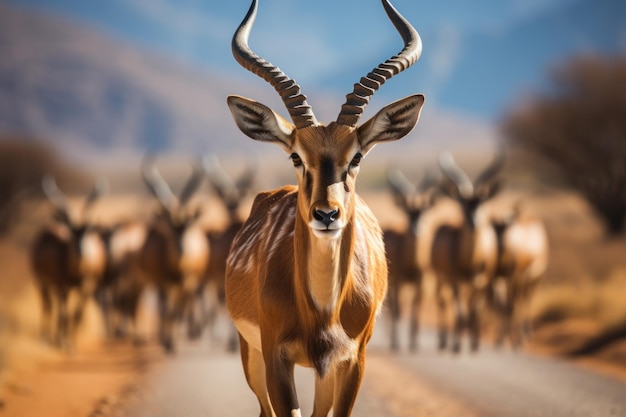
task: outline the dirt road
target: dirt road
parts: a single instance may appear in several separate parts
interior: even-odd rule
[[[424,335],[421,351],[417,354],[402,353],[391,355],[387,350],[384,336],[379,333],[370,346],[366,374],[354,412],[354,416],[367,417],[381,416],[398,417],[420,416],[437,417],[543,417],[583,417],[626,416],[626,383],[582,368],[573,364],[555,359],[484,348],[477,354],[464,353],[458,356],[438,353],[434,348],[435,344],[433,336]],[[258,405],[244,379],[238,355],[228,354],[219,349],[210,349],[204,344],[183,347],[177,356],[157,364],[145,377],[144,384],[107,416],[126,417],[217,416],[221,417],[258,415]],[[313,379],[310,370],[298,369],[296,374],[303,415],[308,415],[312,409]]]

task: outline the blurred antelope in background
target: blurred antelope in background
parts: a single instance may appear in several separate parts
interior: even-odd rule
[[[135,263],[138,268],[156,287],[159,299],[160,331],[160,341],[166,352],[174,352],[173,334],[175,323],[184,316],[188,317],[188,333],[198,332],[199,321],[195,311],[195,301],[198,290],[206,278],[206,273],[210,257],[210,248],[203,228],[197,224],[202,213],[199,208],[193,209],[188,203],[200,185],[204,177],[204,171],[196,166],[178,196],[173,193],[170,187],[160,174],[152,158],[148,158],[143,165],[143,178],[148,188],[161,205],[157,214],[148,227],[143,245],[136,256]]]
[[[430,267],[436,276],[436,292],[438,315],[439,349],[445,349],[448,342],[448,326],[447,321],[448,307],[452,309],[453,319],[453,331],[452,350],[456,352],[460,351],[462,333],[466,328],[469,333],[471,350],[477,350],[479,346],[480,332],[479,312],[484,300],[485,293],[490,283],[496,263],[497,242],[493,228],[478,217],[477,213],[482,204],[496,195],[499,190],[499,182],[494,179],[503,166],[504,158],[500,153],[489,166],[472,182],[467,175],[456,163],[451,154],[446,152],[439,155],[439,164],[442,171],[452,183],[450,187],[444,187],[443,191],[456,201],[461,209],[462,217],[460,224],[441,224],[434,231],[430,253]],[[451,292],[452,299],[448,304],[444,292],[448,288]]]
[[[385,229],[383,233],[389,267],[389,287],[387,302],[391,317],[391,340],[390,345],[392,350],[399,350],[398,333],[397,327],[401,316],[401,291],[410,285],[412,291],[409,312],[409,351],[415,351],[418,346],[417,342],[422,294],[422,286],[423,270],[419,260],[419,249],[422,244],[419,231],[421,215],[427,210],[433,206],[435,200],[436,182],[432,175],[425,175],[419,185],[414,184],[397,169],[387,174],[388,185],[393,195],[395,204],[405,213],[407,223],[403,230]]]
[[[508,208],[504,214],[491,220],[497,239],[497,264],[493,286],[494,307],[499,314],[500,326],[496,342],[500,346],[508,336],[514,348],[520,346],[530,334],[530,303],[534,292],[547,267],[549,258],[549,250],[548,239],[544,224],[540,219],[527,213],[522,213],[520,203],[518,202]]]
[[[208,268],[207,280],[215,295],[215,301],[211,306],[211,310],[209,314],[209,323],[211,331],[215,320],[220,311],[225,310],[225,289],[226,261],[234,238],[243,225],[243,221],[241,213],[241,208],[249,193],[254,182],[255,167],[249,165],[236,180],[227,173],[215,157],[208,157],[202,162],[211,186],[220,199],[227,213],[226,225],[218,230],[213,230],[208,233],[209,244],[211,248],[211,255]],[[231,351],[235,351],[237,347],[237,335],[234,326],[227,342],[227,348]]]
[[[105,245],[107,254],[105,271],[97,293],[97,298],[101,308],[104,319],[107,336],[111,338],[122,338],[130,336],[135,343],[141,342],[137,327],[137,318],[140,300],[147,286],[147,281],[140,276],[132,268],[133,262],[143,245],[147,234],[147,226],[144,222],[129,220],[124,220],[113,224],[99,227],[99,231]]]
[[[85,304],[94,293],[104,272],[106,260],[106,251],[100,236],[92,229],[88,215],[93,205],[106,190],[107,184],[101,180],[97,181],[85,200],[79,215],[72,216],[67,196],[59,189],[54,179],[50,176],[46,176],[42,183],[44,193],[54,207],[53,222],[44,227],[34,239],[31,249],[31,263],[41,297],[42,309],[41,333],[44,338],[62,348],[71,349],[78,325],[81,321]],[[78,300],[72,315],[69,310],[68,299],[72,291],[77,291]]]
[[[358,122],[370,98],[383,82],[412,65],[421,53],[421,41],[415,29],[385,0],[382,5],[404,40],[404,50],[381,64],[354,86],[336,121],[325,125],[318,122],[296,82],[248,48],[248,40],[257,12],[257,1],[253,0],[249,11],[233,37],[232,47],[235,58],[245,68],[264,79],[277,90],[290,114],[293,124],[263,104],[238,96],[229,96],[227,101],[236,123],[243,133],[253,139],[277,144],[289,155],[298,178],[298,186],[288,186],[258,194],[254,201],[249,218],[235,238],[227,263],[226,280],[226,304],[240,336],[240,349],[245,375],[260,404],[262,416],[296,417],[301,415],[294,379],[294,367],[298,365],[313,368],[315,373],[315,396],[313,416],[326,416],[331,409],[334,417],[350,416],[363,377],[367,343],[372,335],[376,318],[382,306],[387,287],[387,265],[381,231],[375,216],[355,191],[355,183],[362,159],[377,143],[397,140],[408,134],[417,123],[424,100],[424,95],[413,95],[387,105],[368,121],[357,127]]]

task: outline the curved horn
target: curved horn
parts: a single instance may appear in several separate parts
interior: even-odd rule
[[[386,0],[382,0],[383,5],[389,18],[392,22],[402,37],[405,45],[403,49],[397,54],[375,68],[365,77],[361,78],[360,82],[354,85],[353,92],[346,96],[346,101],[342,106],[341,111],[337,119],[337,123],[353,127],[355,128],[370,99],[383,83],[406,69],[415,63],[420,57],[422,50],[422,44],[420,36],[410,23]]]
[[[470,197],[474,192],[474,187],[471,181],[465,172],[458,166],[453,157],[449,152],[442,152],[439,156],[438,162],[443,173],[455,184],[461,196],[465,198]]]
[[[225,171],[215,155],[211,155],[203,158],[203,166],[211,185],[222,200],[226,200],[228,195],[233,193],[236,188],[236,186],[230,176]]]
[[[387,175],[387,183],[391,191],[394,198],[395,204],[405,210],[408,210],[408,200],[415,191],[415,186],[398,168],[393,170],[388,170]]]
[[[192,167],[192,173],[179,195],[179,200],[180,204],[184,206],[189,200],[199,187],[203,180],[205,175],[204,171],[198,163],[194,163]]]
[[[417,188],[419,191],[424,192],[434,187],[436,187],[439,182],[439,177],[435,167],[431,165],[423,174],[420,182]]]
[[[67,198],[63,192],[59,188],[53,176],[48,174],[42,179],[42,188],[44,193],[48,199],[53,205],[58,211],[68,212]]]
[[[172,202],[176,201],[176,197],[169,186],[159,172],[154,164],[153,157],[146,157],[143,162],[142,171],[144,181],[152,193],[166,209],[169,209]]]
[[[253,0],[250,9],[234,35],[232,41],[232,51],[233,55],[239,64],[251,72],[259,76],[272,85],[281,97],[295,125],[299,129],[318,124],[311,108],[306,101],[306,97],[301,92],[300,87],[295,81],[291,79],[278,68],[253,52],[248,45],[249,36],[257,14],[257,0]]]
[[[405,196],[413,193],[417,190],[415,186],[399,169],[397,169],[387,171],[387,181],[389,186],[394,192]]]
[[[84,204],[83,209],[83,213],[87,211],[98,199],[99,197],[108,192],[109,184],[105,177],[98,177],[94,183],[93,188],[86,198]]]
[[[500,172],[504,165],[505,161],[505,155],[503,150],[499,150],[494,159],[486,168],[482,171],[474,182],[477,187],[486,183],[490,181]]]

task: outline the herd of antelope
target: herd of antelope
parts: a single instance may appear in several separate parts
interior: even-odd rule
[[[174,329],[180,321],[186,324],[189,339],[198,338],[205,327],[209,327],[224,304],[224,280],[228,250],[236,232],[241,225],[238,212],[252,186],[252,171],[247,171],[235,182],[213,158],[194,165],[192,173],[178,194],[174,193],[157,168],[154,157],[148,157],[143,160],[142,175],[147,190],[158,204],[149,219],[124,220],[111,224],[104,224],[91,210],[107,189],[106,182],[99,179],[78,213],[71,209],[69,198],[61,191],[52,177],[43,178],[43,192],[54,208],[51,220],[34,239],[31,252],[32,266],[43,305],[42,337],[61,348],[71,348],[87,299],[93,298],[101,309],[107,336],[112,338],[129,337],[136,342],[140,341],[136,323],[141,300],[147,289],[153,288],[158,296],[159,340],[166,352],[174,352]],[[205,211],[201,204],[190,204],[205,178],[212,184],[229,217],[225,227],[218,229],[205,227],[200,220]],[[79,301],[70,306],[68,302],[71,291],[79,294]],[[212,294],[214,303],[206,302]],[[232,341],[229,347],[233,350],[236,346]]]
[[[362,162],[376,144],[399,140],[414,129],[426,97],[418,93],[389,104],[364,123],[358,124],[371,97],[387,80],[413,65],[421,55],[422,43],[416,29],[386,0],[382,0],[384,10],[404,41],[404,48],[360,79],[342,106],[336,120],[326,125],[319,123],[296,82],[249,48],[248,41],[258,11],[255,0],[234,35],[231,49],[236,60],[246,69],[268,82],[281,97],[292,121],[260,103],[240,96],[229,96],[226,102],[239,129],[252,139],[276,144],[291,158],[298,184],[258,193],[245,222],[241,217],[241,204],[251,188],[253,173],[247,171],[237,183],[227,176],[215,158],[197,165],[180,193],[175,194],[148,157],[141,168],[145,184],[160,206],[149,222],[127,222],[107,227],[89,224],[88,212],[105,188],[99,182],[86,199],[80,218],[70,215],[66,199],[51,177],[44,180],[44,192],[55,208],[54,221],[37,237],[31,254],[46,318],[41,333],[58,345],[70,345],[86,299],[93,296],[102,308],[108,335],[133,334],[140,294],[150,284],[158,292],[159,340],[166,352],[174,351],[174,329],[178,323],[186,324],[189,338],[196,338],[224,307],[232,320],[231,350],[239,349],[246,379],[259,402],[262,416],[301,416],[294,380],[295,365],[315,369],[314,416],[347,416],[351,413],[364,372],[367,346],[384,304],[391,320],[391,350],[400,350],[398,323],[402,315],[401,291],[407,286],[414,287],[410,301],[409,350],[416,351],[425,275],[434,276],[439,348],[460,351],[463,333],[468,332],[471,350],[479,349],[482,312],[490,311],[498,317],[498,344],[509,338],[517,347],[529,332],[528,306],[532,293],[547,265],[548,245],[542,222],[523,210],[523,201],[510,204],[498,215],[485,215],[480,212],[502,189],[498,175],[505,161],[500,154],[473,182],[448,152],[438,158],[440,180],[431,174],[415,185],[398,170],[388,172],[388,184],[395,202],[406,216],[405,228],[384,230],[355,188]],[[230,217],[226,229],[209,233],[197,224],[203,210],[188,203],[206,176]],[[438,216],[442,200],[457,207],[458,217]],[[81,301],[70,315],[66,302],[70,290],[77,290]],[[213,289],[213,303],[205,302],[208,287]]]

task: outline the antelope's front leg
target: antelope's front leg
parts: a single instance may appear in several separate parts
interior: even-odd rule
[[[418,341],[417,341],[419,330],[420,312],[421,308],[422,296],[421,280],[416,280],[415,290],[411,302],[410,326],[409,343],[409,350],[414,353],[418,347]]]
[[[446,301],[444,297],[443,290],[443,285],[439,280],[436,286],[437,315],[438,335],[438,346],[439,350],[444,350],[447,346],[448,334],[448,330],[446,314]],[[440,278],[438,276],[438,281]]]
[[[346,417],[350,416],[359,390],[364,372],[365,360],[365,350],[363,347],[356,360],[348,361],[338,365],[336,372],[335,397],[333,408],[333,417]]]
[[[295,388],[294,373],[294,363],[287,356],[282,348],[276,348],[264,354],[266,370],[266,384],[272,407],[277,417],[300,417],[302,416]]]
[[[397,283],[396,285],[390,285],[388,296],[388,303],[390,315],[390,325],[391,329],[390,342],[390,347],[392,351],[399,351],[398,332],[398,323],[400,318],[399,295],[399,291]]]

